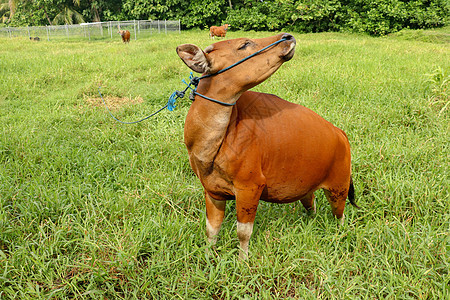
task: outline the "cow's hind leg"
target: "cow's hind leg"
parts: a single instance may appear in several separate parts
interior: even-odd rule
[[[344,210],[348,193],[348,188],[339,188],[337,189],[324,189],[324,192],[331,206],[333,215],[338,219],[340,220],[340,224],[343,224],[344,220]]]
[[[217,242],[217,235],[220,229],[224,218],[226,203],[226,201],[219,201],[215,200],[209,196],[209,195],[205,190],[206,210],[206,234],[209,242],[213,245]]]
[[[307,211],[308,213],[312,213],[315,214],[316,212],[315,197],[314,193],[311,193],[307,195],[300,200],[304,207]]]

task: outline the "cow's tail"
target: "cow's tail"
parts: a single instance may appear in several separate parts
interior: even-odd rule
[[[348,194],[348,198],[351,204],[355,207],[359,209],[360,208],[355,202],[355,192],[352,177],[350,177],[350,184]]]

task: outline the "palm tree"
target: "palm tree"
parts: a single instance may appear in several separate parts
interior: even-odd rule
[[[9,22],[15,13],[17,6],[19,0],[0,0],[0,18],[3,23],[5,23]]]
[[[52,24],[70,24],[68,25],[74,24],[81,23],[85,22],[83,17],[81,14],[74,10],[69,7],[65,6],[63,10],[55,16],[55,17],[52,22]]]
[[[7,3],[7,1],[1,0],[0,1],[0,20],[2,23],[6,23],[9,19],[9,7]]]
[[[91,10],[93,14],[93,22],[99,22],[101,21],[100,18],[98,10],[96,6],[97,5],[95,1],[94,3],[94,0],[89,0],[89,1],[91,5]]]
[[[53,20],[52,24],[72,24],[81,23],[85,22],[83,16],[75,10],[68,6],[64,6],[63,10],[57,14]],[[74,5],[79,7],[80,5],[80,0],[73,0]]]

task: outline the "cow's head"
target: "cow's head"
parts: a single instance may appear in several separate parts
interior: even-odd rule
[[[204,51],[198,46],[191,44],[184,44],[177,47],[177,52],[179,56],[187,66],[196,72],[204,74],[214,74],[265,47],[281,39],[285,40],[265,50],[253,57],[227,71],[215,76],[210,77],[211,81],[215,83],[214,89],[230,89],[235,93],[241,93],[246,90],[253,87],[262,82],[270,76],[285,62],[289,60],[293,57],[295,51],[296,41],[292,34],[283,33],[271,37],[256,39],[241,38],[218,42],[207,47]]]

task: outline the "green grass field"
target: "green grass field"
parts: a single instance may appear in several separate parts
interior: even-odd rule
[[[204,203],[201,185],[191,170],[183,140],[184,119],[190,105],[188,97],[178,103],[175,112],[164,111],[148,121],[135,125],[123,125],[114,121],[102,105],[98,92],[99,84],[114,113],[126,122],[136,120],[164,106],[173,90],[185,89],[181,79],[189,77],[189,70],[174,52],[178,44],[193,43],[205,48],[210,42],[207,31],[190,31],[179,34],[158,35],[124,44],[117,40],[32,42],[24,38],[0,38],[0,299],[289,299],[450,299],[450,208],[449,187],[450,135],[448,82],[450,71],[449,27],[435,31],[408,32],[380,38],[340,33],[296,34],[297,48],[294,58],[255,90],[272,93],[293,102],[309,107],[345,131],[351,143],[356,197],[360,210],[347,205],[345,225],[338,225],[322,192],[317,192],[317,215],[308,216],[300,203],[281,205],[260,203],[247,261],[239,262],[234,203],[228,203],[226,217],[216,247],[210,253],[206,244]],[[226,38],[269,36],[267,32],[230,32]]]

